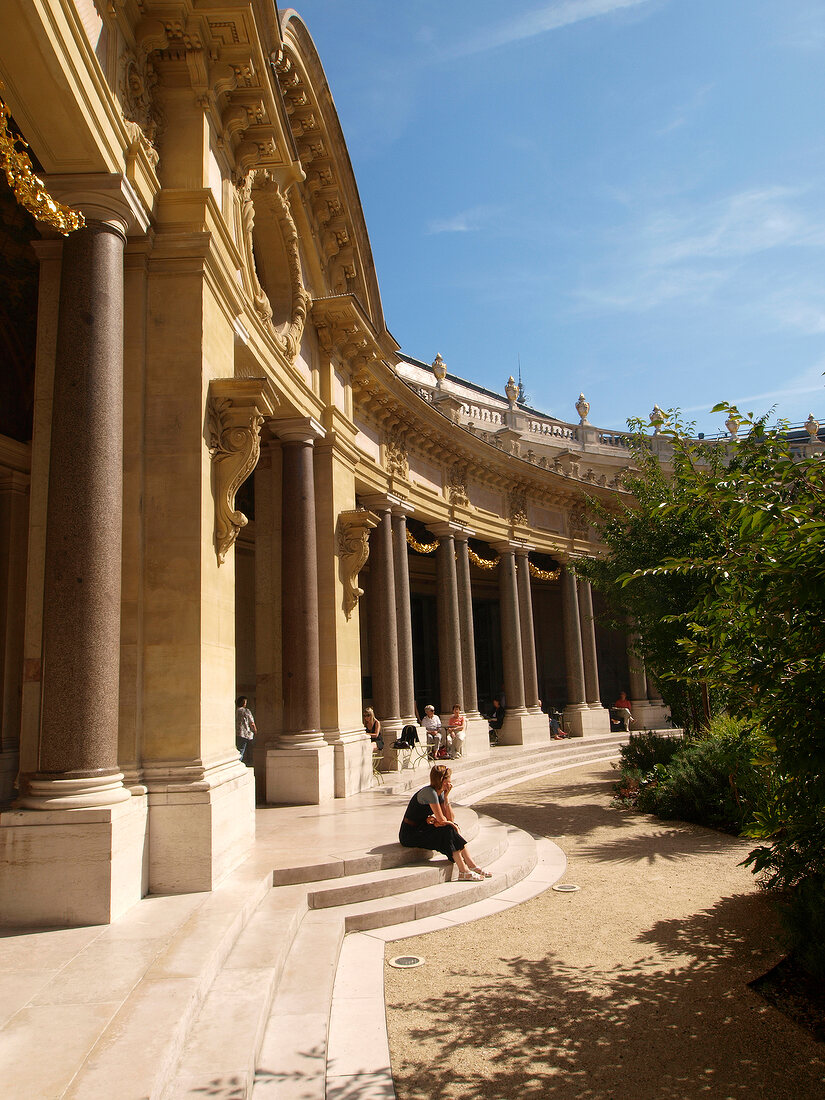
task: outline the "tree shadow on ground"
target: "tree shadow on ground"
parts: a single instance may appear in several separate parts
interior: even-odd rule
[[[617,821],[617,811],[605,807],[602,803],[594,802],[572,806],[552,804],[548,801],[540,804],[501,801],[486,801],[477,808],[485,814],[505,823],[515,825],[538,836],[553,837],[587,835],[604,826],[614,827],[624,825],[621,820]]]
[[[767,919],[766,898],[752,894],[728,898],[684,921],[660,921],[638,938],[680,956],[670,965],[661,959],[646,967],[645,960],[621,970],[565,966],[550,950],[541,958],[510,957],[503,973],[488,974],[448,964],[441,969],[438,992],[419,1006],[429,1013],[429,1024],[408,1031],[417,1044],[415,1064],[394,1066],[398,1100],[486,1100],[517,1096],[522,1100],[769,1100],[820,1100],[825,1093],[825,1056],[816,1042],[763,1003],[745,984],[768,965],[760,923]],[[461,987],[450,983],[451,975],[461,976]]]
[[[600,844],[584,845],[577,849],[577,856],[582,859],[621,864],[645,862],[651,864],[663,861],[681,861],[698,855],[729,852],[736,854],[741,853],[743,860],[748,851],[747,842],[706,828],[679,823],[678,827],[670,828],[665,827],[656,832],[645,831],[642,835],[636,833]]]

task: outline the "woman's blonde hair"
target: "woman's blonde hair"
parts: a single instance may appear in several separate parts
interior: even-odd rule
[[[451,769],[445,765],[436,765],[431,768],[430,775],[430,784],[434,789],[439,790],[445,780],[451,776]]]
[[[366,707],[363,712],[364,717],[375,718],[373,707]]]

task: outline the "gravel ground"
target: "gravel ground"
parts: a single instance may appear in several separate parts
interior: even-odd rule
[[[825,1096],[825,1048],[746,985],[781,959],[771,905],[741,863],[749,844],[700,827],[661,821],[611,805],[612,768],[596,764],[538,779],[476,804],[480,811],[556,841],[569,857],[565,881],[582,887],[572,895],[552,891],[484,920],[387,945],[389,957],[408,952],[425,956],[425,966],[404,972],[385,967],[387,1012],[393,1071],[399,1100],[489,1100],[547,1098],[558,1100],[745,1100],[823,1100]]]

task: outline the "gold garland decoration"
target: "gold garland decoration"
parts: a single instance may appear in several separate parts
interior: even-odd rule
[[[18,203],[30,212],[36,220],[49,226],[65,236],[86,225],[83,215],[58,202],[49,195],[42,180],[34,174],[32,163],[25,149],[29,147],[24,140],[11,134],[6,123],[11,114],[0,96],[0,164]],[[5,89],[0,81],[0,91]],[[18,150],[18,145],[25,147]]]
[[[532,577],[538,580],[552,581],[558,579],[561,572],[560,568],[551,571],[543,570],[528,560],[529,570]]]
[[[501,558],[498,556],[492,560],[483,559],[468,547],[468,555],[471,563],[484,570],[491,571],[499,565]]]
[[[440,545],[440,540],[436,539],[430,544],[419,543],[408,529],[406,532],[407,543],[417,552],[423,554],[429,554],[434,552]]]

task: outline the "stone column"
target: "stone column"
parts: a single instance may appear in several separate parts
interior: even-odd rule
[[[581,623],[575,574],[569,565],[564,565],[562,572],[561,584],[568,701],[564,711],[565,724],[569,735],[581,737],[584,732],[583,712],[587,711],[583,652],[581,632]]]
[[[597,653],[592,597],[592,587],[588,580],[581,578],[578,582],[578,592],[583,654],[585,686],[585,699],[591,709],[602,709],[600,695]]]
[[[396,615],[396,585],[393,548],[392,510],[388,500],[379,506],[370,505],[370,509],[380,517],[380,523],[371,536],[371,560],[374,585],[371,595],[377,602],[377,615],[374,621],[378,628],[372,632],[370,653],[373,677],[373,691],[376,713],[382,722],[394,730],[400,728],[398,633]]]
[[[430,530],[440,538],[440,544],[436,552],[438,645],[440,674],[441,714],[445,722],[456,702],[464,709],[460,618],[455,553],[455,526],[448,524],[430,525]]]
[[[521,547],[516,552],[520,628],[525,699],[525,704],[531,713],[541,713],[541,705],[538,692],[538,681],[530,573],[527,547]]]
[[[398,504],[392,510],[393,556],[395,591],[395,613],[397,628],[398,672],[398,687],[400,718],[402,725],[415,723],[415,698],[409,568],[406,516],[409,507]]]
[[[653,685],[653,679],[647,675],[644,660],[634,651],[640,639],[637,633],[629,632],[627,639],[627,650],[629,674],[629,693],[631,701],[633,718],[631,730],[654,729],[669,729],[670,709],[658,695],[658,691]]]
[[[21,806],[43,809],[112,805],[130,798],[118,769],[116,716],[119,689],[121,540],[122,514],[123,264],[125,225],[90,221],[85,228],[68,236],[63,249],[52,425],[44,588],[42,715],[37,774],[26,776]]]
[[[502,654],[507,716],[525,713],[525,696],[520,613],[517,586],[515,552],[511,547],[499,548],[500,557],[499,572],[499,597],[500,601]]]
[[[461,644],[461,656],[463,680],[463,695],[464,709],[468,719],[479,718],[477,691],[473,612],[468,540],[473,532],[465,530],[455,533],[456,555],[456,566]]]
[[[28,448],[11,440],[0,440],[0,804],[10,801],[14,795],[14,782],[18,771],[25,617],[27,534],[29,479],[27,471]]]
[[[16,812],[0,815],[0,862],[5,867],[0,919],[67,924],[107,923],[140,899],[144,879],[146,800],[126,790],[118,763],[118,723],[122,533],[124,247],[128,228],[146,229],[149,221],[126,181],[118,176],[76,177],[74,192],[55,179],[54,196],[83,211],[87,225],[66,237],[62,252],[51,415],[43,593],[41,720],[33,770],[22,774]],[[31,825],[40,811],[50,811],[46,828]]]
[[[644,660],[636,652],[635,648],[639,641],[638,633],[629,633],[627,639],[627,649],[629,680],[629,694],[634,710],[637,705],[642,706],[647,703],[647,680]]]
[[[325,741],[321,728],[319,628],[318,623],[318,576],[316,542],[313,443],[325,433],[313,419],[272,422],[271,426],[282,441],[282,641],[283,729],[276,737],[276,747],[267,753],[267,801],[300,804],[318,804],[334,798],[334,749]]]

